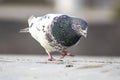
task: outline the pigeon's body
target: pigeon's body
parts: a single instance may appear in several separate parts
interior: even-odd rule
[[[32,37],[36,39],[41,45],[41,46],[45,48],[46,52],[47,52],[51,59],[49,60],[53,60],[53,58],[50,53],[56,51],[62,52],[65,55],[71,55],[66,53],[68,52],[66,51],[64,51],[68,48],[74,45],[79,41],[82,36],[86,36],[87,30],[87,26],[88,26],[86,22],[84,20],[72,17],[66,15],[58,14],[47,14],[47,15],[40,17],[36,17],[38,18],[33,17],[29,18],[28,22],[29,24],[29,32],[31,33]]]

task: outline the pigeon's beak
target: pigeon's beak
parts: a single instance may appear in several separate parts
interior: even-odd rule
[[[87,33],[85,32],[81,32],[82,35],[86,38],[87,37]]]
[[[86,39],[87,35],[87,28],[84,30],[80,30],[80,32]]]

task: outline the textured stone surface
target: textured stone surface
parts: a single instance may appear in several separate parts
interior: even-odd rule
[[[120,80],[120,58],[118,57],[96,57],[88,56],[90,57],[85,56],[77,57],[65,57],[65,59],[64,60],[54,61],[53,62],[47,61],[47,56],[43,56],[37,55],[39,56],[32,55],[34,56],[22,55],[0,55],[0,80],[74,80],[72,79],[79,80]],[[74,65],[71,67],[66,67],[66,65]],[[58,59],[58,56],[54,56],[57,57]]]

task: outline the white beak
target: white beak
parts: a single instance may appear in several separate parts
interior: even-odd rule
[[[87,37],[87,33],[81,32],[82,35],[86,38]]]
[[[82,30],[80,31],[82,35],[86,38],[87,36],[87,28],[86,30]]]

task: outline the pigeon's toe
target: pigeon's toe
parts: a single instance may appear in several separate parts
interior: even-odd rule
[[[53,58],[49,58],[51,59],[48,59],[48,61],[55,61],[57,60]]]

